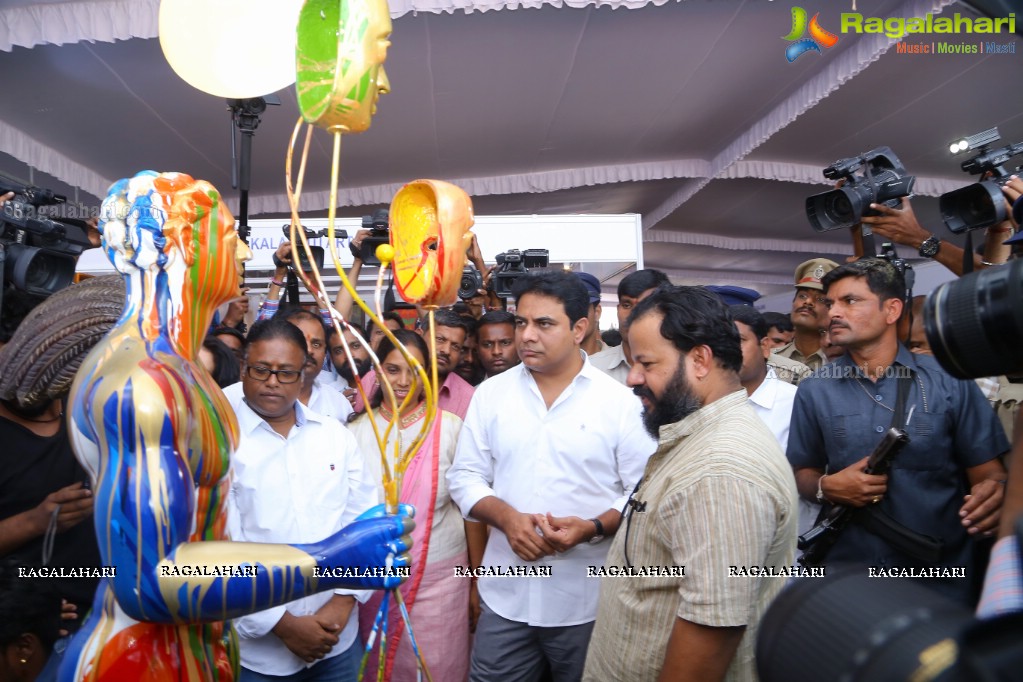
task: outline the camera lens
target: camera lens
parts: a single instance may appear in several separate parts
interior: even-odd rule
[[[814,229],[819,232],[849,227],[856,223],[859,219],[862,202],[856,187],[851,185],[806,198],[806,214]]]
[[[991,181],[983,181],[942,195],[939,199],[939,209],[946,226],[954,233],[961,233],[971,229],[979,229],[993,226],[1007,218],[1004,197],[998,184]]]
[[[826,680],[861,682],[880,680],[935,680],[956,662],[954,646],[951,656],[935,661],[927,671],[934,675],[921,676],[921,661],[941,643],[949,640],[970,622],[970,611],[910,579],[871,579],[864,568],[843,568],[836,571],[829,565],[827,578],[807,578],[796,581],[776,598],[760,623],[756,655],[759,677],[764,682],[816,682]]]
[[[827,198],[825,208],[826,214],[831,221],[844,223],[853,220],[853,207],[847,196],[843,193],[839,192],[835,192]]]
[[[951,375],[965,379],[1023,372],[1023,305],[1023,260],[1016,260],[1007,265],[991,268],[965,276],[958,280],[944,284],[930,294],[924,305],[924,320],[926,336],[936,359]]]
[[[73,279],[76,265],[75,257],[20,244],[8,244],[7,249],[7,258],[6,277],[16,287],[34,295],[47,296],[70,285]]]

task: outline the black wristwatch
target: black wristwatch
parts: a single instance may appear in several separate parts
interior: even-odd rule
[[[923,241],[918,251],[920,256],[926,258],[934,258],[939,253],[941,245],[941,240],[933,235]]]
[[[604,539],[605,535],[604,528],[602,522],[597,518],[588,519],[595,524],[596,530],[596,535],[589,540],[589,544],[596,544],[600,542]]]

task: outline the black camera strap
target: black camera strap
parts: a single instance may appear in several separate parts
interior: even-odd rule
[[[288,305],[296,306],[300,305],[300,294],[298,284],[298,278],[293,268],[289,267],[287,271],[286,282],[286,296]]]
[[[872,534],[882,539],[894,548],[916,560],[931,564],[940,561],[944,540],[913,531],[876,506],[867,506],[859,509],[854,518],[859,525]],[[898,379],[897,397],[891,427],[905,430],[907,426],[906,405],[913,378],[905,374]],[[909,368],[902,368],[908,372]]]

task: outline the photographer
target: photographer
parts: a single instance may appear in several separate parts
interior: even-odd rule
[[[282,241],[274,254],[275,271],[266,294],[261,302],[257,314],[256,321],[268,319],[274,316],[279,309],[281,293],[286,286],[288,270],[293,264],[293,251],[291,242]],[[330,321],[330,312],[322,308],[318,310],[325,323]]]
[[[909,198],[904,196],[901,210],[878,204],[871,204],[870,208],[880,214],[873,216],[864,216],[861,221],[868,225],[874,233],[894,242],[917,249],[920,257],[931,258],[940,263],[958,276],[962,276],[964,253],[962,248],[940,239],[923,228],[917,220]],[[1010,248],[1002,244],[1014,233],[1015,225],[1010,218],[986,230],[984,256],[974,255],[974,269],[978,270],[989,266],[1002,264],[1008,259]],[[1002,189],[1011,204],[1023,191],[1023,183],[1015,177]],[[860,229],[858,225],[852,228],[855,243]]]

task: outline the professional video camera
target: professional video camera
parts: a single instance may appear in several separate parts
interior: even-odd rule
[[[495,294],[499,297],[505,299],[509,298],[515,282],[529,271],[540,268],[546,268],[549,263],[549,249],[528,249],[521,251],[514,249],[496,255],[497,268],[493,277],[493,285]]]
[[[7,201],[0,210],[0,282],[9,282],[16,288],[33,295],[46,297],[72,283],[78,256],[86,249],[91,247],[86,224],[80,221],[55,221],[39,214],[38,207],[64,203],[66,198],[49,190],[19,183],[0,175],[0,195],[13,191],[15,196]]]
[[[879,147],[860,156],[840,160],[823,170],[823,175],[830,180],[845,180],[843,186],[827,192],[808,197],[805,204],[807,216],[813,228],[819,232],[851,227],[859,222],[862,217],[876,214],[868,207],[872,203],[880,203],[893,208],[899,207],[902,198],[911,194],[915,180],[914,176],[907,175],[904,167],[889,147]],[[862,176],[855,172],[862,167]]]
[[[479,290],[483,288],[483,278],[482,274],[472,263],[464,265],[461,281],[458,292],[459,299],[468,300],[478,295]]]
[[[990,146],[1001,139],[996,127],[953,142],[949,148],[952,154],[957,154],[969,151],[979,150],[976,156],[962,162],[961,169],[976,176],[991,172],[991,178],[941,195],[939,199],[939,210],[948,229],[954,233],[961,233],[969,230],[987,228],[1006,220],[1005,198],[1000,188],[1009,180],[1011,174],[1002,166],[1012,157],[1023,153],[1023,143],[1018,143],[991,150]]]
[[[312,272],[312,267],[309,262],[305,251],[300,242],[296,241],[292,246],[292,264],[297,263],[302,272]],[[325,252],[323,247],[310,244],[310,251],[312,252],[317,271],[322,272]],[[307,242],[327,235],[327,229],[316,231],[307,228],[303,228]],[[282,226],[282,230],[286,238],[290,239],[290,223]],[[275,265],[281,267],[288,264],[278,260],[276,253],[273,257]],[[336,236],[343,239],[347,237],[347,233],[343,230],[336,232]]]
[[[934,356],[950,374],[963,379],[1023,373],[1023,305],[1023,260],[1017,259],[1007,264],[972,273],[954,281],[942,284],[929,295],[924,304],[924,322],[926,335]]]
[[[369,229],[371,233],[363,239],[359,247],[350,245],[353,255],[369,265],[379,265],[380,261],[376,254],[377,247],[384,244],[389,244],[389,209],[383,208],[374,211],[372,215],[362,216],[362,229]]]

